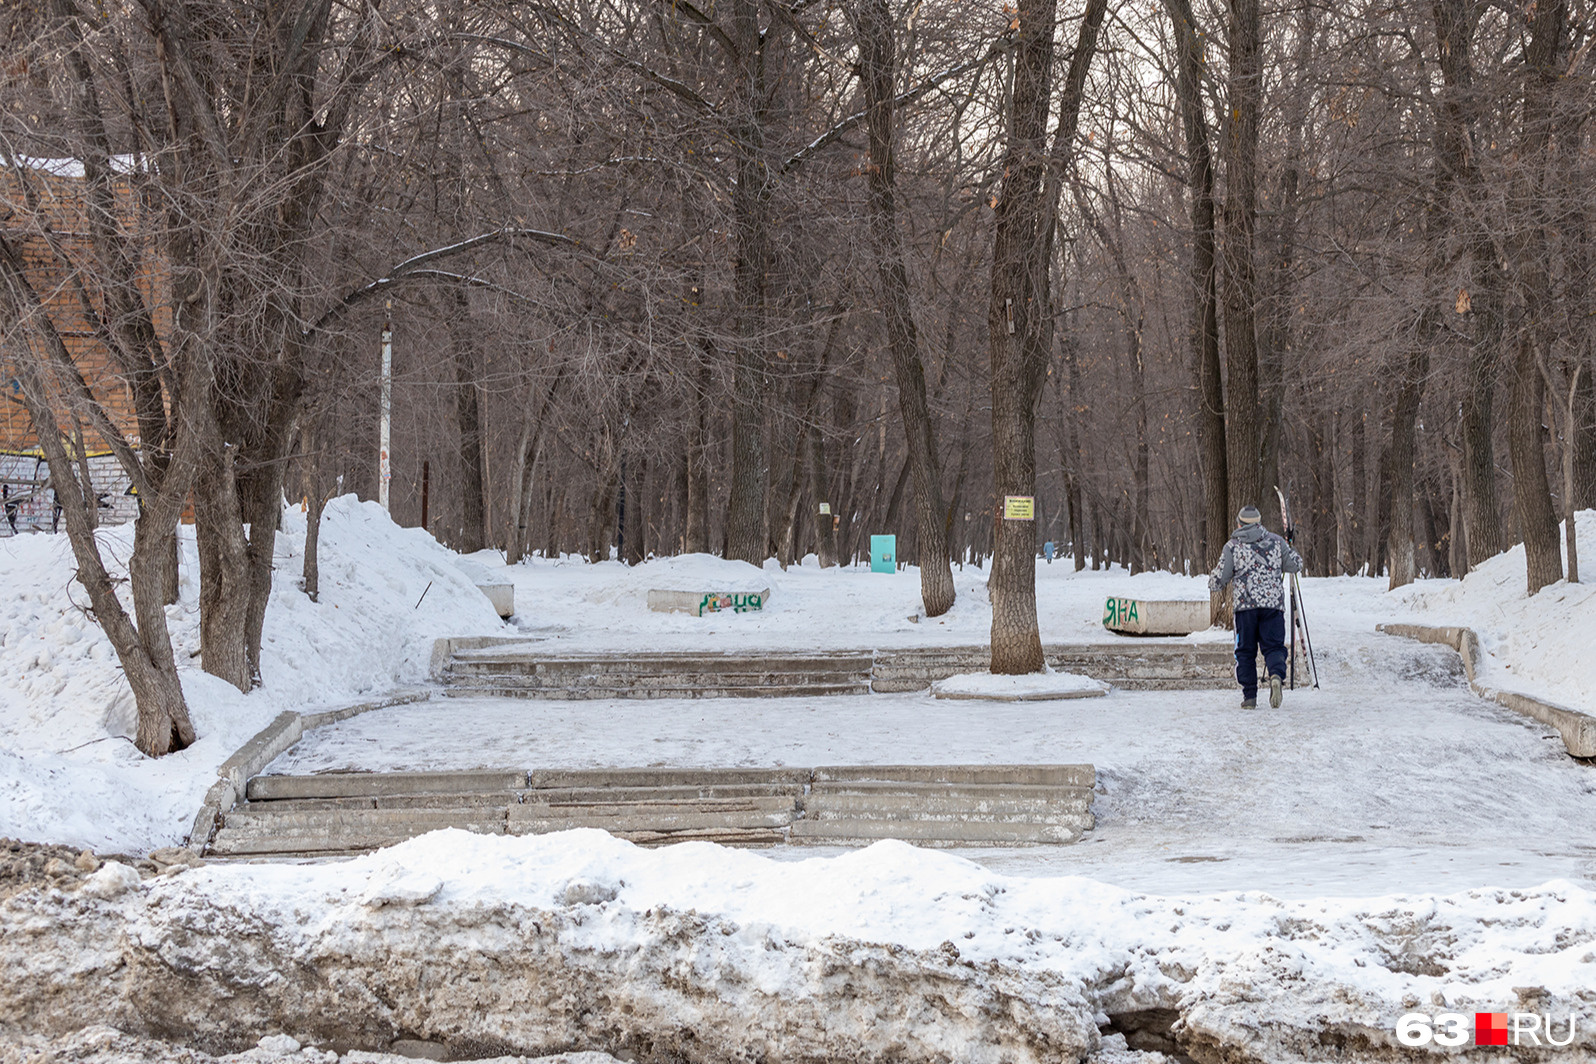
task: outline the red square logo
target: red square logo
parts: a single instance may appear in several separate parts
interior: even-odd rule
[[[1485,1013],[1475,1013],[1475,1045],[1480,1046],[1508,1045],[1507,1013]]]

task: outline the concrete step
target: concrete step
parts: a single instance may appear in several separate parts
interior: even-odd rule
[[[522,801],[567,804],[660,801],[674,801],[688,799],[720,799],[778,797],[796,798],[803,795],[806,787],[802,781],[786,782],[708,784],[694,785],[619,786],[541,787],[524,793]]]
[[[522,792],[497,791],[481,793],[413,794],[272,799],[251,801],[248,806],[239,806],[240,810],[249,809],[260,812],[272,811],[285,812],[308,810],[403,810],[435,808],[444,805],[451,808],[490,807],[501,809],[520,800]]]
[[[550,674],[561,673],[588,674],[611,672],[626,674],[683,672],[712,673],[743,671],[770,672],[868,672],[875,657],[871,652],[836,652],[774,653],[758,651],[717,653],[673,652],[629,652],[615,654],[559,655],[540,654],[526,649],[486,648],[479,650],[457,651],[450,661],[455,666]]]
[[[632,768],[556,769],[533,770],[527,774],[528,785],[533,788],[616,788],[774,785],[804,785],[810,780],[812,769],[799,767],[659,767]]]
[[[993,799],[1048,799],[1064,796],[1091,799],[1092,789],[1081,786],[1046,784],[954,783],[869,780],[849,781],[821,780],[812,784],[809,790],[810,795],[906,796],[910,797],[931,795],[949,797],[971,802]]]
[[[445,828],[457,828],[502,833],[507,810],[515,807],[483,808],[377,809],[275,810],[269,802],[264,810],[249,803],[223,815],[222,826],[240,834],[271,835],[339,834],[353,833],[407,837]]]
[[[719,811],[618,811],[601,815],[549,815],[549,809],[535,806],[517,806],[511,808],[505,827],[509,834],[538,834],[582,827],[597,828],[615,833],[730,828],[742,829],[785,826],[793,822],[797,814],[795,807],[771,810]]]
[[[367,852],[400,843],[413,836],[401,835],[348,833],[292,835],[258,835],[238,832],[224,828],[218,831],[206,853],[218,856],[328,856]],[[477,831],[483,834],[503,834],[502,823],[497,831]]]
[[[795,844],[839,845],[891,838],[931,846],[1014,846],[1076,842],[1094,823],[1088,814],[1069,823],[1047,824],[933,820],[908,821],[870,820],[797,820],[789,830],[789,840]]]
[[[995,765],[893,765],[831,766],[814,769],[815,784],[838,782],[851,783],[878,781],[889,783],[960,784],[1015,784],[1091,788],[1095,786],[1095,770],[1090,764],[1072,765],[999,764]]]
[[[821,767],[665,767],[327,774],[257,777],[248,784],[249,801],[225,814],[208,851],[219,856],[319,856],[362,852],[445,827],[495,834],[533,834],[577,828],[599,828],[646,846],[702,838],[730,845],[764,846],[788,841],[843,845],[894,837],[929,846],[1011,846],[1074,841],[1094,823],[1090,811],[1095,774],[1091,765],[870,765]]]
[[[521,770],[474,770],[443,772],[334,772],[302,776],[270,775],[252,777],[247,786],[247,798],[251,801],[294,798],[359,797],[390,796],[404,794],[449,794],[520,790],[526,788],[526,773]]]
[[[1082,814],[1090,809],[1091,797],[1089,792],[1061,792],[1052,796],[1011,796],[992,795],[978,798],[930,793],[908,795],[881,793],[861,795],[827,793],[817,790],[804,799],[805,818],[857,817],[861,819],[911,819],[977,817],[1043,818]]]
[[[1233,685],[1231,649],[1228,644],[1128,641],[1122,643],[1100,644],[1057,644],[1044,647],[1044,659],[1055,669],[1083,673],[1125,689],[1206,689]],[[872,690],[881,693],[923,690],[933,682],[959,673],[985,671],[991,660],[987,646],[906,648],[878,651],[872,673]]]
[[[660,831],[612,831],[615,836],[642,846],[656,846],[693,841],[708,841],[727,846],[750,847],[766,847],[784,844],[787,840],[786,828],[707,828],[698,830]]]
[[[453,697],[492,697],[537,700],[673,699],[684,700],[703,698],[823,697],[865,695],[872,693],[869,683],[862,682],[849,684],[724,687],[710,685],[676,688],[632,687],[516,687],[482,683],[451,683],[443,693]]]
[[[726,814],[781,812],[792,813],[798,808],[798,796],[772,796],[768,797],[662,800],[637,799],[605,802],[555,802],[529,801],[509,808],[510,820],[568,817],[624,817],[689,813]]]
[[[798,687],[866,685],[870,682],[868,672],[839,672],[769,673],[747,672],[688,674],[639,674],[601,673],[576,676],[509,673],[464,670],[446,672],[445,680],[452,685],[480,685],[528,690],[624,689],[628,690],[769,687]]]

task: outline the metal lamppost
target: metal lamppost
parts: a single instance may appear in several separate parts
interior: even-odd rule
[[[390,317],[391,299],[385,302],[385,317],[381,334],[380,422],[379,455],[379,502],[386,512],[390,509],[391,458],[390,451],[392,392],[392,333]]]

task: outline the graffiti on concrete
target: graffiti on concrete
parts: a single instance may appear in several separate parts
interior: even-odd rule
[[[699,615],[718,612],[732,612],[739,613],[762,610],[764,599],[763,593],[707,593],[703,595],[699,607]]]
[[[1111,628],[1118,628],[1140,623],[1138,600],[1109,597],[1106,602],[1103,626]]]

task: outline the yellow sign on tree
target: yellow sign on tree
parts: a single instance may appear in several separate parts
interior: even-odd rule
[[[1034,520],[1034,497],[1028,496],[1005,496],[1003,517],[1008,520]]]

